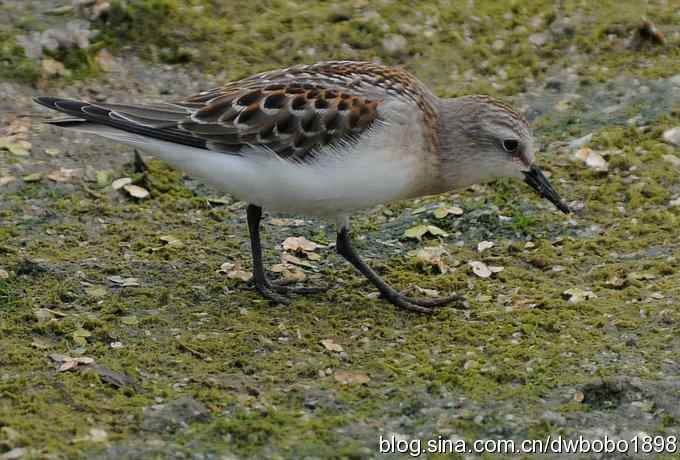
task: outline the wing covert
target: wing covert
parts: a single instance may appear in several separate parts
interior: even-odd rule
[[[304,83],[294,80],[285,83],[260,80],[235,88],[231,86],[198,95],[177,103],[183,107],[195,109],[191,116],[179,122],[178,127],[198,137],[205,139],[211,149],[230,152],[239,150],[244,146],[256,146],[265,147],[285,159],[304,161],[320,146],[355,138],[368,128],[377,118],[379,101],[329,87],[320,83]]]

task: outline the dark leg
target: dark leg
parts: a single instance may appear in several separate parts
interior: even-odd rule
[[[337,242],[336,246],[338,253],[347,260],[374,284],[384,298],[396,306],[409,310],[421,313],[432,313],[432,307],[443,305],[455,301],[463,300],[463,296],[457,295],[439,299],[415,299],[404,296],[390,286],[374,271],[363,261],[355,251],[351,243],[351,239],[347,227],[343,226],[337,234]]]
[[[260,224],[262,213],[262,208],[255,205],[247,205],[247,219],[251,244],[251,248],[253,263],[253,273],[256,289],[266,298],[275,302],[285,304],[289,304],[290,300],[283,296],[274,292],[266,276],[262,258],[262,252],[260,236]]]
[[[303,294],[320,292],[326,289],[322,287],[303,287],[299,288],[280,286],[270,282],[267,277],[265,271],[262,256],[262,251],[260,235],[260,224],[262,213],[262,208],[251,204],[247,206],[247,219],[250,237],[253,263],[253,275],[256,288],[264,297],[275,302],[285,304],[289,304],[290,300],[279,293],[291,292]]]
[[[134,168],[134,172],[139,173],[144,173],[149,170],[148,169],[148,168],[140,154],[138,150],[134,149],[134,162],[133,164]]]

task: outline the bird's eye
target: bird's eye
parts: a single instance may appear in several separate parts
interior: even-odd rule
[[[502,145],[505,151],[509,153],[516,153],[517,150],[519,146],[519,144],[518,140],[514,139],[506,139],[502,141]]]

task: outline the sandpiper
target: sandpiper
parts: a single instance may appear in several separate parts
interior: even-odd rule
[[[410,299],[390,286],[358,256],[351,243],[349,217],[353,212],[382,203],[440,193],[503,177],[521,178],[566,214],[569,209],[534,162],[533,139],[526,119],[508,105],[488,96],[476,95],[445,99],[436,97],[421,81],[402,69],[367,62],[335,61],[268,71],[181,100],[150,105],[94,103],[51,97],[37,97],[37,103],[67,114],[68,118],[49,121],[52,125],[91,133],[153,153],[177,168],[195,176],[247,203],[247,216],[252,252],[254,280],[257,290],[268,299],[281,303],[290,302],[283,293],[311,291],[280,286],[268,281],[263,264],[259,230],[262,210],[332,218],[337,224],[337,251],[377,287],[382,297],[401,308],[430,314],[433,307],[461,299],[458,294],[439,299]]]

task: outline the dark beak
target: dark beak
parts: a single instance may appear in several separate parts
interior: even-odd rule
[[[525,182],[538,192],[538,194],[552,202],[559,210],[566,214],[571,212],[568,206],[563,201],[544,175],[540,168],[534,165],[532,165],[529,171],[525,172]]]

